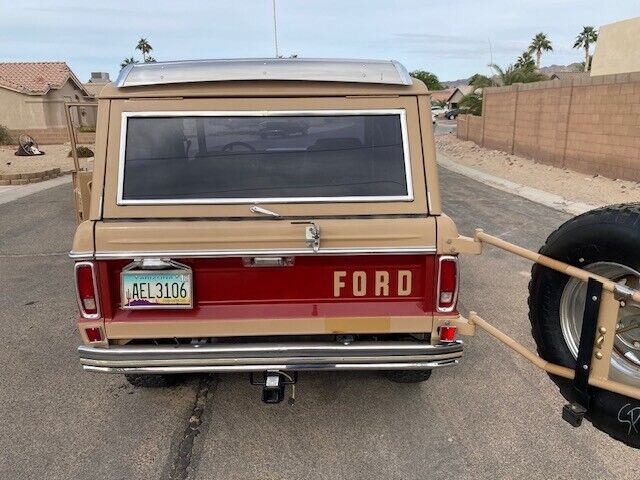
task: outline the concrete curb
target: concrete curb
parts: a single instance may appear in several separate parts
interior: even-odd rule
[[[578,215],[597,207],[584,203],[571,201],[561,196],[523,185],[498,177],[482,172],[478,170],[458,163],[448,158],[440,152],[437,152],[437,156],[438,164],[450,171],[460,174],[502,191],[520,196],[536,203],[573,215]]]

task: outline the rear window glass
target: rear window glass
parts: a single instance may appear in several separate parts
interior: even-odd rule
[[[302,115],[280,112],[276,115],[226,114],[143,114],[126,114],[126,140],[121,156],[119,203],[238,203],[268,201],[357,201],[412,200],[404,111],[346,112],[306,112]]]

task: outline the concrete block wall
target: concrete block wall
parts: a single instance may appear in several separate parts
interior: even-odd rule
[[[467,135],[467,139],[479,144],[483,143],[482,142],[483,130],[483,121],[482,117],[470,115],[468,117],[468,122],[469,126]]]
[[[636,74],[636,81],[626,81],[623,75],[597,77],[593,79],[603,79],[602,83],[577,86],[573,93],[571,115],[568,122],[565,158],[565,167],[580,171],[599,174],[614,178],[622,178],[640,181],[640,74]],[[604,80],[614,80],[605,83]]]
[[[481,145],[534,159],[539,162],[591,174],[599,174],[610,177],[640,181],[640,72],[629,74],[612,75],[562,81],[557,80],[484,89],[483,117],[460,116],[458,122],[464,127],[458,134],[459,138],[471,140]]]
[[[511,151],[513,144],[513,127],[515,118],[517,95],[517,86],[509,86],[493,92],[489,95],[484,95],[483,106],[483,112],[490,112],[490,114],[485,116],[484,120],[483,143],[486,147],[500,150]]]
[[[483,117],[471,115],[459,115],[457,118],[457,138],[464,140],[469,140],[481,145],[482,144],[483,130]]]
[[[468,140],[469,130],[469,119],[473,116],[469,115],[458,115],[457,119],[457,123],[456,134],[458,138],[464,140]]]
[[[522,156],[533,158],[541,162],[557,166],[561,163],[563,154],[566,129],[569,113],[569,105],[571,93],[571,88],[558,86],[558,88],[545,89],[542,95],[540,89],[532,89],[523,84],[518,89],[518,96],[517,111],[515,117],[513,148],[511,153]]]

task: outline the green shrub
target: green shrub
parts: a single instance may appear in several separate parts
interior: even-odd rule
[[[458,104],[463,113],[467,113],[472,115],[481,116],[482,114],[482,96],[474,93],[472,93],[463,97]]]
[[[10,134],[8,128],[3,125],[0,125],[0,145],[9,145],[14,143],[13,139]]]
[[[84,146],[78,146],[76,149],[77,154],[79,158],[85,158],[92,157],[94,156],[94,152],[88,147]],[[68,157],[72,157],[73,156],[73,152],[72,150],[68,153]]]

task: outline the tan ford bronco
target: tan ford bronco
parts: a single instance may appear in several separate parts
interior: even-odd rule
[[[187,61],[132,65],[124,68],[115,84],[107,85],[99,95],[94,170],[74,175],[80,222],[72,247],[79,308],[80,360],[85,371],[122,373],[135,385],[164,385],[187,373],[249,372],[268,403],[278,403],[300,370],[379,370],[398,382],[426,381],[433,369],[456,365],[464,353],[460,335],[471,335],[479,326],[550,373],[570,402],[562,414],[575,425],[585,416],[619,439],[637,447],[639,426],[634,413],[640,396],[637,311],[624,311],[638,300],[638,261],[600,257],[602,250],[577,247],[570,242],[584,240],[575,232],[555,242],[551,236],[543,255],[532,253],[477,230],[474,238],[460,237],[452,220],[442,213],[428,90],[395,61],[268,59]],[[480,254],[484,243],[493,245],[535,261],[532,284],[532,322],[541,359],[471,312],[467,320],[458,313],[458,253]],[[597,221],[623,226],[640,216],[632,207],[617,207],[561,227],[561,233]],[[638,231],[623,238],[637,249]]]

